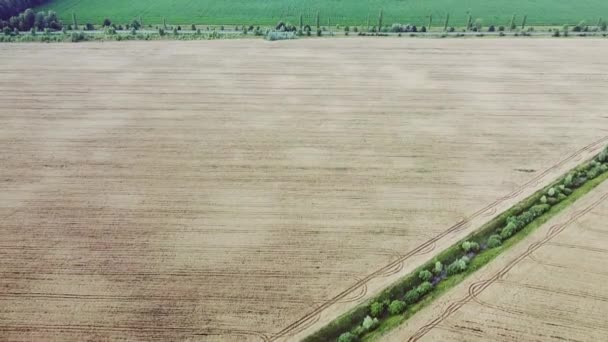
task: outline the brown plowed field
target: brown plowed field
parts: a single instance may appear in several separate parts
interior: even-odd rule
[[[130,42],[66,44],[2,44],[0,52],[0,340],[190,340],[221,341],[297,339],[312,332],[464,236],[496,214],[591,155],[607,142],[608,130],[608,63],[605,58],[608,46],[605,40],[434,40],[353,38],[267,42],[259,40],[180,42]]]
[[[605,264],[608,253],[608,183],[604,183],[553,219],[529,237],[465,281],[399,328],[386,336],[386,341],[456,341],[530,341],[605,341],[608,334],[608,272]]]

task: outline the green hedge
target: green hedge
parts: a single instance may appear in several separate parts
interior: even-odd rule
[[[355,340],[377,333],[372,330],[378,326],[383,330],[391,329],[383,327],[398,323],[413,314],[429,301],[423,298],[436,289],[431,284],[423,280],[421,274],[434,271],[437,276],[436,262],[443,264],[443,271],[448,273],[447,278],[441,278],[440,283],[455,276],[462,277],[461,273],[465,271],[471,261],[466,252],[475,252],[482,246],[482,253],[490,249],[498,249],[504,241],[513,237],[533,222],[544,216],[554,206],[568,198],[574,191],[593,179],[605,174],[608,169],[608,146],[590,161],[578,166],[549,185],[523,200],[491,220],[462,240],[442,252],[436,257],[384,290],[378,295],[339,317],[326,326],[304,339],[305,342],[322,341],[334,341],[341,337]],[[373,303],[376,308],[382,307],[381,313],[375,313],[381,323],[371,329],[362,329],[362,321],[371,315],[370,308]],[[389,304],[397,300],[406,302],[407,306],[414,306],[416,310],[410,310],[404,314],[390,315],[388,311]],[[474,269],[469,270],[470,274],[494,258],[497,253],[491,253],[492,255],[474,263]],[[564,209],[560,205],[559,210]]]

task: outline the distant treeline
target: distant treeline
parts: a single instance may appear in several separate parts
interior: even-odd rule
[[[7,20],[0,20],[0,29],[12,31],[16,30],[20,31],[39,30],[49,29],[52,30],[61,30],[63,26],[62,22],[58,18],[55,12],[52,11],[44,12],[43,11],[36,13],[31,9],[27,8],[23,13],[12,16]]]
[[[32,8],[41,4],[49,0],[0,0],[0,19],[6,20],[13,16],[17,15],[23,11],[28,8]]]

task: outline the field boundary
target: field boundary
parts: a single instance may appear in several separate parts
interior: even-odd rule
[[[325,310],[373,279],[393,270],[410,257],[424,253],[429,253],[435,248],[434,244],[445,236],[462,229],[475,218],[481,215],[495,215],[497,206],[507,200],[519,196],[525,189],[536,185],[549,173],[586,152],[593,152],[602,147],[604,142],[608,141],[607,135],[578,150],[569,156],[545,170],[507,195],[499,198],[466,218],[461,220],[450,228],[423,243],[406,254],[363,278],[329,300],[321,304],[315,309],[270,337],[270,342],[298,330],[302,330],[313,324],[318,315]],[[319,341],[315,336],[319,337],[334,324],[345,325],[352,325],[352,322],[348,324],[343,321],[350,321],[349,317],[356,317],[362,319],[367,311],[367,307],[374,298],[370,298],[344,314],[334,319],[327,325],[305,339],[307,341]],[[520,206],[522,202],[527,202],[531,199],[539,199],[539,194],[546,188],[542,188],[527,198],[519,202],[505,212],[507,213]],[[406,279],[411,278],[412,274],[408,274],[380,292],[385,293]],[[506,218],[503,213],[494,217],[490,222]],[[430,265],[423,264],[412,273],[419,271]],[[474,235],[482,231],[487,224],[470,234]],[[556,182],[551,182],[548,187],[552,186]],[[596,156],[592,155],[590,159]]]
[[[557,224],[551,226],[545,237],[541,240],[529,245],[525,252],[519,255],[488,279],[475,282],[468,287],[468,292],[467,296],[457,301],[453,302],[434,320],[423,326],[412,336],[407,340],[410,342],[418,341],[439,324],[466,304],[472,300],[476,300],[477,296],[494,283],[502,278],[515,266],[533,253],[541,247],[551,241],[554,237],[558,235],[574,222],[581,218],[594,209],[608,198],[608,193],[605,193],[596,201],[582,210],[574,212],[566,222]]]

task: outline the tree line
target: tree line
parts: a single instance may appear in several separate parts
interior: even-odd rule
[[[52,11],[46,12],[42,11],[35,13],[32,9],[28,8],[22,13],[11,17],[7,20],[0,20],[0,29],[4,30],[19,31],[28,31],[33,29],[42,30],[46,29],[55,30],[61,30],[63,26],[62,22],[58,18],[56,13]]]
[[[0,0],[0,20],[7,20],[11,17],[17,15],[28,8],[32,8],[46,2],[46,0]]]

